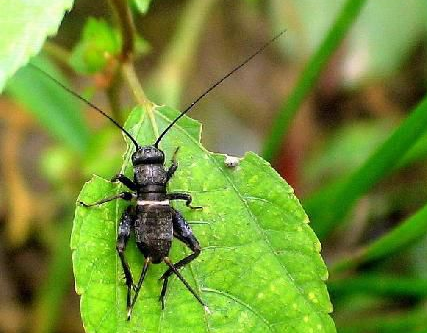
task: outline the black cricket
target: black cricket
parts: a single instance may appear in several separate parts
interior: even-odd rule
[[[96,206],[117,199],[131,200],[136,199],[136,205],[129,205],[120,219],[116,248],[121,261],[127,287],[127,306],[129,319],[150,263],[155,264],[165,262],[170,268],[162,275],[163,283],[160,298],[163,309],[168,280],[172,273],[176,274],[186,287],[203,306],[208,311],[207,306],[180,273],[178,269],[192,261],[200,254],[201,248],[189,225],[181,214],[170,205],[170,200],[185,200],[187,207],[194,209],[202,209],[191,205],[192,197],[186,193],[177,192],[167,193],[166,185],[178,168],[176,160],[177,148],[174,153],[171,166],[166,169],[164,165],[165,159],[163,151],[158,148],[158,140],[155,144],[148,146],[140,146],[132,139],[136,146],[136,150],[132,155],[132,161],[134,169],[134,181],[122,174],[119,174],[112,178],[112,182],[119,181],[133,192],[127,191],[91,204],[79,203],[86,207]],[[125,249],[132,230],[135,234],[137,246],[144,256],[144,265],[137,285],[135,287],[130,269],[125,257]],[[168,256],[172,243],[173,237],[177,238],[189,247],[193,252],[174,265]],[[135,295],[131,301],[131,290],[135,289]]]
[[[165,134],[173,127],[175,123],[212,90],[219,85],[231,75],[240,69],[282,35],[286,31],[282,31],[262,46],[255,52],[209,88],[193,102],[175,119],[171,122],[152,145],[141,146],[131,134],[112,118],[96,106],[64,85],[45,71],[30,63],[36,69],[55,82],[65,90],[79,99],[107,118],[127,136],[135,146],[135,151],[132,155],[132,162],[134,170],[133,180],[122,174],[118,174],[111,179],[112,182],[119,182],[126,186],[129,190],[114,196],[106,198],[90,204],[79,202],[83,207],[90,207],[97,206],[116,199],[122,199],[128,201],[137,200],[134,204],[128,206],[121,217],[118,229],[116,247],[123,269],[127,291],[127,319],[129,320],[150,263],[157,264],[163,262],[169,267],[160,278],[163,282],[159,300],[163,308],[169,278],[173,273],[182,281],[185,286],[203,307],[209,313],[208,307],[180,273],[178,270],[198,257],[201,251],[201,247],[192,230],[180,212],[170,205],[171,200],[185,200],[186,206],[192,209],[203,209],[199,206],[191,206],[192,198],[188,193],[176,192],[167,193],[167,184],[178,168],[177,157],[179,146],[174,152],[170,168],[165,168],[165,154],[158,146]],[[130,268],[125,256],[125,250],[132,231],[135,233],[137,246],[145,258],[141,274],[137,285],[135,285]],[[174,236],[191,249],[192,253],[174,264],[168,256]],[[135,293],[132,299],[132,289]]]

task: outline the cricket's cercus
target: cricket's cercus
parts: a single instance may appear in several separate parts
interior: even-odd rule
[[[121,262],[127,288],[127,319],[129,320],[150,264],[157,264],[163,262],[169,267],[161,277],[163,284],[160,294],[161,307],[164,308],[164,301],[170,276],[174,274],[178,277],[189,291],[204,308],[206,312],[210,313],[206,304],[180,273],[179,269],[183,267],[198,257],[201,251],[201,246],[181,213],[170,205],[170,201],[177,200],[184,200],[189,209],[202,209],[202,207],[192,206],[192,197],[188,193],[176,192],[167,193],[167,184],[178,168],[177,157],[179,147],[174,151],[170,168],[165,166],[165,154],[158,146],[164,136],[187,112],[211,91],[231,75],[240,69],[282,35],[286,31],[282,31],[210,87],[193,102],[167,126],[152,145],[141,146],[131,134],[116,121],[95,105],[64,85],[48,73],[34,65],[32,67],[44,74],[69,93],[82,101],[107,118],[127,136],[135,146],[135,151],[132,155],[133,173],[133,180],[122,174],[118,174],[112,178],[111,182],[119,182],[126,186],[129,190],[93,203],[78,202],[79,204],[87,208],[100,205],[113,200],[118,199],[135,202],[126,208],[120,219],[116,244],[117,252]],[[136,237],[136,245],[145,258],[142,270],[137,284],[135,285],[130,268],[125,256],[125,250],[132,231]],[[191,249],[192,253],[177,262],[173,263],[169,257],[170,248],[174,237],[182,242]],[[238,163],[240,159],[229,156],[225,161],[226,165],[234,168]]]

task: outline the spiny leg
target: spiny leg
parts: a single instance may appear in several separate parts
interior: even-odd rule
[[[200,297],[189,284],[181,274],[168,257],[166,257],[165,256],[164,261],[169,267],[173,272],[181,281],[185,286],[205,309],[205,311],[210,312],[208,307],[207,306]]]
[[[118,229],[118,234],[116,246],[116,249],[120,258],[125,278],[127,289],[127,309],[129,310],[131,303],[131,292],[133,285],[133,280],[132,275],[124,254],[126,247],[127,242],[130,236],[131,231],[134,226],[135,217],[133,207],[129,206],[123,214],[121,218],[120,223]]]
[[[192,199],[191,195],[187,193],[177,192],[172,192],[174,193],[169,193],[166,195],[169,200],[185,200],[186,202],[186,206],[192,209],[201,209],[204,207],[200,206],[193,206],[191,205]]]
[[[135,305],[138,295],[145,277],[148,270],[148,267],[151,261],[151,259],[152,258],[148,257],[144,260],[144,265],[139,279],[138,284],[135,289],[135,294],[131,304],[129,308],[128,309],[127,320],[131,320],[130,319],[134,305]]]
[[[81,201],[79,201],[79,204],[85,207],[90,207],[97,206],[116,199],[122,199],[128,201],[132,200],[136,195],[130,192],[123,192],[116,195],[106,198],[100,200],[91,204],[87,204]]]
[[[199,256],[201,250],[200,246],[191,229],[191,228],[185,220],[184,218],[177,210],[173,209],[173,222],[174,236],[188,246],[193,252],[193,253],[182,259],[173,266],[177,269],[179,269],[192,261]],[[172,267],[165,271],[165,272],[160,279],[164,279],[161,293],[159,299],[162,305],[162,310],[164,307],[164,298],[166,294],[168,282],[169,278],[173,272]]]

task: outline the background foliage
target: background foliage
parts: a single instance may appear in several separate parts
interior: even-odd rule
[[[249,150],[262,153],[296,190],[323,245],[323,253],[330,270],[329,288],[335,309],[333,315],[339,332],[421,332],[426,330],[426,289],[427,283],[426,244],[426,166],[427,147],[425,87],[426,63],[425,41],[427,5],[421,0],[411,0],[403,2],[348,0],[344,1],[278,0],[224,1],[220,0],[142,1],[130,1],[137,29],[136,69],[147,95],[156,102],[181,108],[278,30],[287,28],[286,36],[203,102],[192,114],[204,124],[204,143],[210,150],[239,155]],[[1,135],[0,224],[0,332],[82,332],[77,298],[73,290],[68,246],[75,199],[84,182],[94,173],[108,178],[119,170],[125,145],[115,128],[56,89],[25,67],[10,81],[0,102]],[[108,3],[79,0],[63,20],[58,35],[46,42],[37,63],[50,69],[59,78],[123,121],[134,100],[125,83],[132,85],[132,75],[118,76],[116,71],[129,41],[117,39],[118,20]],[[55,22],[70,3],[60,3],[41,33],[27,33],[11,19],[21,6],[6,7],[7,1],[0,1],[0,24],[3,28],[0,44],[0,66],[8,71],[0,76],[1,85],[25,62],[25,58],[38,52],[42,43],[36,36],[55,33]],[[13,33],[31,36],[28,44],[16,45],[25,57],[12,66],[4,66]],[[26,20],[37,25],[37,13],[47,7],[39,0]],[[92,29],[103,29],[96,44],[87,43]],[[107,50],[100,61],[98,46]]]

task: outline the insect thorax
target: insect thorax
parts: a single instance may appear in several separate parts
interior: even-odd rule
[[[139,165],[135,167],[134,172],[134,179],[135,183],[139,185],[140,187],[152,185],[166,185],[167,181],[167,172],[162,164],[142,164],[144,165]]]

